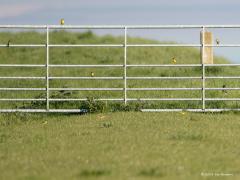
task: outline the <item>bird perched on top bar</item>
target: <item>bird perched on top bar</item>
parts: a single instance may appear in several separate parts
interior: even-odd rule
[[[11,41],[9,40],[8,39],[7,47],[11,47],[10,46]]]
[[[65,20],[63,19],[61,19],[60,22],[61,25],[64,25],[65,24]]]

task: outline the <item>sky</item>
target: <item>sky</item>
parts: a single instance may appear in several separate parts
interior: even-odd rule
[[[0,24],[59,24],[59,20],[64,17],[66,24],[77,25],[153,25],[176,24],[239,24],[240,14],[239,8],[240,4],[239,0],[176,0],[0,0]],[[167,32],[145,32],[132,32],[132,35],[145,37],[160,40],[168,40],[180,42],[193,43],[199,40],[199,32],[186,31],[180,33],[171,31]],[[223,43],[240,43],[240,33],[237,32],[240,30],[227,30],[214,32],[214,37],[220,38]],[[238,59],[238,48],[228,49],[215,50],[217,54],[225,56],[233,61],[240,63],[240,59]]]
[[[24,23],[45,24],[58,24],[59,18],[63,17],[71,24],[220,24],[234,24],[238,23],[240,13],[239,9],[240,5],[240,1],[236,0],[188,0],[128,0],[40,0],[0,0],[0,22],[4,24],[10,24],[15,23],[20,24]]]

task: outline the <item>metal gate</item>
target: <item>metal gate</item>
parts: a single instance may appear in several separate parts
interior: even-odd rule
[[[22,80],[38,79],[45,80],[45,88],[35,88],[1,87],[0,92],[7,91],[46,91],[46,98],[31,99],[7,98],[1,98],[0,102],[17,101],[40,101],[45,103],[45,109],[32,109],[22,108],[0,109],[0,112],[82,112],[82,109],[53,109],[49,106],[51,102],[72,101],[86,101],[88,98],[74,99],[59,99],[50,97],[50,91],[119,91],[123,92],[123,98],[102,98],[94,99],[94,101],[121,101],[126,104],[132,101],[174,101],[200,101],[202,105],[198,109],[190,108],[186,109],[182,108],[176,109],[175,108],[169,109],[142,109],[142,111],[147,112],[170,111],[189,111],[202,112],[213,111],[240,110],[237,108],[214,108],[212,109],[206,108],[206,102],[211,101],[239,101],[240,98],[206,98],[206,91],[213,91],[240,90],[240,88],[222,87],[224,88],[209,88],[204,85],[207,79],[239,79],[240,77],[234,76],[215,76],[208,77],[205,73],[207,67],[223,67],[240,66],[240,64],[161,64],[128,64],[128,48],[131,47],[201,47],[203,52],[205,47],[240,47],[240,44],[221,44],[213,45],[203,43],[197,44],[132,44],[128,43],[128,29],[198,29],[204,33],[206,28],[240,28],[240,25],[170,25],[148,26],[125,26],[121,25],[117,26],[95,26],[61,25],[0,25],[0,30],[9,29],[25,29],[44,30],[46,35],[45,38],[46,43],[42,44],[11,44],[13,43],[0,44],[0,48],[17,48],[19,47],[32,48],[36,47],[45,49],[46,55],[44,64],[0,64],[0,68],[23,67],[45,68],[46,72],[45,76],[39,77],[27,76],[29,77],[23,77],[19,76],[15,77],[6,76],[0,77],[0,80],[5,79],[24,79]],[[103,64],[105,65],[97,64],[93,65],[71,64],[50,64],[50,48],[59,48],[61,47],[116,47],[123,48],[124,61],[120,64],[111,65]],[[124,44],[52,44],[49,42],[50,30],[58,30],[61,29],[120,29],[124,34]],[[167,67],[169,68],[192,67],[201,67],[202,75],[198,77],[132,77],[128,76],[128,69],[133,67],[138,68],[148,68],[152,67],[157,68]],[[124,72],[123,77],[54,77],[50,76],[49,71],[50,68],[74,68],[91,68],[95,67],[112,68],[122,68],[123,72]],[[120,88],[66,88],[62,87],[54,88],[49,86],[49,81],[54,79],[63,80],[61,79],[76,80],[86,79],[90,80],[94,79],[101,80],[122,80],[124,86]],[[152,88],[148,87],[140,88],[132,88],[128,87],[128,80],[143,80],[141,79],[150,80],[179,80],[196,79],[201,80],[201,87],[183,88]],[[198,98],[128,98],[127,93],[131,91],[201,91],[202,96]],[[0,62],[1,60],[1,54],[0,56]]]

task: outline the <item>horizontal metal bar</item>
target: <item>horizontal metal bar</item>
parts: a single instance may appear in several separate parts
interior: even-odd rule
[[[180,90],[185,91],[191,91],[198,90],[202,90],[202,88],[127,88],[128,91],[182,91]]]
[[[203,99],[199,98],[128,98],[127,101],[200,101]],[[82,98],[78,99],[49,99],[49,101],[86,101],[89,99],[85,98]],[[105,98],[101,98],[99,99],[92,99],[95,101],[124,101],[124,99],[115,99],[107,98],[103,99]]]
[[[4,99],[0,99],[0,101],[46,101],[46,99],[14,99],[6,98]]]
[[[47,112],[47,110],[45,109],[0,109],[0,113],[4,113],[17,112],[21,112],[32,113],[43,112]]]
[[[79,80],[121,80],[124,78],[122,77],[49,77],[49,79],[58,80],[76,80],[74,79]],[[144,79],[151,80],[157,79],[166,80],[182,80],[180,79],[187,80],[198,79],[202,79],[202,77],[127,77],[127,79],[132,80],[146,80]],[[0,77],[0,79],[43,79],[43,80],[47,78],[45,77]],[[240,77],[206,77],[206,79],[239,79]]]
[[[49,79],[54,80],[121,80],[124,78],[122,77],[49,77]]]
[[[49,101],[86,101],[89,99],[87,98],[78,98],[80,99],[74,98],[76,99],[49,99]],[[100,99],[92,99],[95,101],[124,101],[124,99],[123,99],[117,98],[119,99],[115,98],[116,99],[112,98],[113,99],[109,98],[102,98]]]
[[[189,29],[194,28],[192,29],[197,28],[197,29],[200,28],[204,27],[207,28],[240,28],[240,25],[136,25],[132,26],[130,24],[129,26],[125,26],[129,29]]]
[[[41,65],[37,64],[0,64],[0,67],[46,67],[46,65],[42,65],[41,63]]]
[[[48,28],[51,29],[123,29],[126,27],[123,25],[48,25]]]
[[[75,64],[77,65],[71,64],[73,65],[58,64],[50,64],[49,67],[74,67],[72,68],[76,67],[89,68],[93,68],[97,67],[95,68],[102,67],[123,67],[123,65],[83,65]]]
[[[195,28],[203,28],[201,27],[210,28],[240,28],[240,25],[0,25],[0,28],[10,28],[29,29],[46,29],[47,27],[50,29],[124,29],[125,27],[129,29],[183,29],[188,28],[186,29]]]
[[[240,47],[240,44],[222,44],[216,45],[218,44],[214,45],[207,44],[203,46],[208,47]]]
[[[124,29],[125,27],[129,29],[157,29],[174,28],[200,28],[203,26],[201,25],[133,25],[135,26],[127,25],[90,25],[92,26],[88,25],[48,25],[49,29]]]
[[[240,64],[203,64],[207,67],[219,67],[232,66],[240,66]]]
[[[128,44],[127,47],[202,47],[202,45],[200,44]],[[207,44],[203,46],[208,47],[240,47],[240,44],[225,44],[215,45]]]
[[[133,65],[127,65],[127,67],[202,67],[202,65],[200,64],[133,64],[135,65],[131,64]]]
[[[49,79],[58,80],[76,80],[74,79],[79,80],[121,80],[124,78],[122,77],[49,77]],[[202,79],[202,77],[127,77],[127,79],[132,80],[152,80],[156,79],[157,80],[182,80],[180,79],[187,80],[198,79]],[[0,79],[39,79],[44,80],[47,78],[45,77],[0,77]],[[206,79],[240,79],[240,76],[232,77],[219,77],[215,76],[217,77],[206,77]]]
[[[226,77],[220,77],[214,76],[216,77],[205,77],[205,79],[240,79],[240,76],[232,77],[234,76],[229,77],[225,76]]]
[[[46,91],[46,88],[0,88],[0,91]]]
[[[64,113],[85,113],[89,111],[85,109],[49,109],[48,112],[53,113],[57,112]]]
[[[130,29],[156,29],[174,28],[200,28],[204,25],[136,25],[132,26],[128,25],[0,25],[0,28],[12,28],[31,29],[46,29],[47,27],[50,29],[123,29],[126,27]]]
[[[125,46],[130,47],[202,47],[202,45],[200,44],[128,44]],[[49,47],[123,47],[126,45],[122,44],[51,44],[53,45],[49,45]],[[214,45],[206,44],[205,47],[240,47],[240,44],[228,44]],[[33,47],[44,47],[47,45],[12,45],[10,46],[17,47],[26,46]],[[4,47],[6,46],[9,47],[6,44]]]
[[[122,44],[49,44],[49,47],[123,47],[126,45]],[[199,44],[128,44],[127,47],[200,47],[203,45]],[[46,47],[46,44],[0,44],[0,47]],[[205,47],[240,47],[240,44],[228,44],[214,45],[206,44]]]
[[[202,67],[202,64],[133,64],[131,65],[125,65],[128,67]],[[70,65],[62,64],[51,64],[50,67],[121,67],[125,66],[120,64],[116,65],[82,65],[78,64],[74,65],[75,64]],[[229,66],[240,66],[240,64],[205,64],[205,66],[213,67]],[[45,65],[41,65],[44,67],[45,67]],[[1,64],[0,66],[1,68]]]
[[[87,47],[123,47],[126,45],[122,44],[49,44],[49,47]],[[128,44],[127,47],[200,47],[203,45],[199,44]],[[38,47],[46,47],[46,44],[9,44],[0,44],[0,47]],[[205,45],[205,47],[240,47],[240,44],[222,44],[220,45]]]
[[[0,25],[0,28],[10,28],[25,29],[46,29],[47,27],[47,25]]]
[[[127,101],[200,101],[203,99],[199,98],[128,98]],[[209,101],[240,101],[240,98],[207,98],[204,100]],[[14,99],[7,98],[3,99],[0,99],[0,101],[46,101],[46,99]],[[86,101],[89,99],[87,98],[71,98],[67,99],[49,99],[49,101]],[[98,99],[92,99],[95,101],[124,101],[124,99],[118,98],[102,98]]]
[[[128,44],[127,47],[200,47],[203,45],[199,44]]]
[[[44,44],[8,44],[10,45],[6,44],[0,44],[0,47],[10,47],[8,48],[13,47],[46,47],[46,45]]]
[[[127,67],[202,67],[202,65],[200,64],[164,64],[135,64],[133,65],[127,65]],[[98,67],[122,67],[125,66],[120,64],[116,65],[83,65],[75,64],[77,65],[71,64],[73,65],[65,64],[51,64],[50,67],[87,67],[91,68]],[[37,64],[33,65],[35,64],[0,64],[0,67],[46,67],[46,65],[40,64],[42,65]],[[205,64],[205,66],[211,67],[231,66],[240,66],[240,64]]]
[[[4,113],[11,112],[22,112],[31,113],[29,112],[34,113],[50,113],[48,112],[53,113],[57,112],[62,113],[85,113],[88,111],[84,109],[48,109],[50,110],[42,109],[0,109],[0,112]]]
[[[50,91],[121,91],[124,89],[122,88],[49,88]]]
[[[137,65],[125,65],[128,67],[202,67],[202,65],[200,64],[175,64],[177,65],[169,64],[148,64],[142,65],[144,64],[141,64]],[[80,64],[76,65],[63,65],[59,64],[53,65],[53,64],[48,66],[53,67],[88,67],[86,68],[91,67],[89,68],[94,67],[124,67],[124,65],[78,65]]]
[[[128,44],[127,47],[202,47],[202,44]],[[208,47],[240,47],[240,44],[225,44],[215,45],[207,44],[203,46]]]
[[[240,28],[240,25],[204,25],[205,28]]]
[[[142,112],[180,112],[184,111],[193,112],[216,112],[231,111],[240,111],[240,109],[203,109],[205,110],[201,109],[141,109]]]
[[[209,101],[240,101],[240,98],[207,98],[204,100]]]
[[[205,90],[240,90],[240,88],[205,88]]]
[[[202,79],[202,77],[127,77],[127,79],[132,80],[146,80],[144,79],[149,80],[155,80],[153,79],[160,80],[158,79],[163,80],[182,80],[180,79],[187,80],[198,79]]]
[[[121,80],[124,78],[122,77],[49,77],[49,79],[56,80]],[[158,79],[163,80],[187,80],[198,79],[202,79],[202,77],[127,77],[127,79],[132,80],[160,80]],[[205,79],[236,79],[240,78],[240,77],[209,77]],[[39,77],[39,79],[45,79],[45,77]],[[26,77],[19,77],[21,80],[21,78],[23,79]],[[0,77],[1,80],[3,78],[1,77]],[[28,78],[31,79],[31,77]],[[37,76],[36,79],[38,78]],[[14,76],[13,78],[15,78]],[[18,78],[17,76],[16,78]],[[33,78],[35,78],[34,76]]]
[[[48,110],[42,109],[0,109],[1,114],[2,113],[13,112],[24,112],[31,113],[29,112],[35,113],[39,112],[50,113],[57,113],[55,112],[64,113],[86,113],[87,111],[88,110],[80,109],[51,109],[47,111]],[[240,111],[240,109],[204,109],[206,110],[198,109],[143,109],[140,111],[145,112],[179,112],[183,111],[194,112],[215,112],[232,111]]]
[[[154,64],[156,65],[152,64],[140,64],[136,65],[137,64],[133,65],[127,65],[127,67],[202,67],[202,64]],[[232,66],[240,66],[240,64],[204,64],[204,66],[209,67],[217,67]]]
[[[126,100],[130,101],[200,101],[203,99],[201,98],[130,98]]]
[[[207,28],[240,28],[240,25],[136,25],[134,26],[127,26],[128,29],[182,29],[197,28],[197,29],[200,28],[204,27]]]
[[[55,45],[51,44],[53,45],[49,45],[49,47],[124,47],[124,44],[53,44]]]
[[[202,88],[127,88],[128,91],[182,91],[180,90],[185,91],[202,90]],[[67,91],[121,91],[125,88],[49,88],[49,90],[56,91],[64,90]],[[0,91],[42,91],[46,90],[46,88],[0,88]],[[240,88],[205,88],[205,90],[240,90]]]
[[[85,113],[88,111],[84,109],[48,109],[50,110],[42,109],[0,109],[1,114],[2,113],[13,112],[19,112],[38,113],[42,112],[45,113],[57,113],[55,112],[64,113]],[[204,109],[206,110],[200,109],[143,109],[140,111],[145,112],[179,112],[183,111],[194,112],[214,112],[231,111],[240,111],[240,109]]]
[[[184,111],[195,112],[202,112],[205,110],[201,109],[141,109],[142,112],[180,112]]]
[[[200,101],[203,99],[199,98],[128,98],[127,101]],[[207,98],[204,100],[209,101],[240,101],[240,98]],[[46,99],[14,99],[7,98],[3,99],[0,99],[0,101],[46,101]],[[49,99],[49,101],[86,101],[89,99],[87,98],[71,98],[67,99]],[[124,99],[118,98],[102,98],[98,99],[92,99],[95,101],[124,101]]]
[[[44,80],[47,78],[45,77],[0,77],[0,79],[39,79]]]

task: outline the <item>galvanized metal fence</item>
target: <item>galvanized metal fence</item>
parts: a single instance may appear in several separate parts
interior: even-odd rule
[[[198,44],[128,44],[128,30],[131,29],[198,29],[204,33],[206,28],[240,28],[240,25],[172,25],[138,26],[100,26],[56,25],[0,25],[0,30],[9,29],[27,29],[44,30],[46,33],[46,44],[0,44],[0,48],[8,47],[37,47],[46,49],[46,63],[38,65],[34,64],[0,64],[0,67],[27,67],[46,68],[46,77],[0,77],[0,79],[25,79],[23,80],[37,79],[46,80],[46,88],[0,88],[0,92],[3,91],[46,91],[46,98],[36,99],[18,99],[10,98],[0,99],[0,101],[42,101],[46,102],[46,109],[0,109],[0,112],[82,112],[82,109],[51,109],[49,105],[50,102],[70,101],[86,101],[88,98],[76,99],[54,99],[50,98],[50,92],[63,90],[70,91],[123,91],[124,97],[119,99],[109,98],[95,99],[95,101],[121,101],[126,104],[131,101],[202,101],[202,108],[198,109],[142,109],[143,112],[179,111],[208,112],[234,110],[239,111],[240,109],[207,109],[205,103],[208,101],[240,101],[240,98],[206,98],[206,91],[217,90],[240,90],[240,88],[205,88],[205,81],[208,79],[239,79],[240,77],[235,76],[235,77],[228,76],[207,77],[205,73],[206,67],[223,67],[240,66],[240,64],[163,64],[128,64],[128,47],[201,47],[203,52],[205,47],[240,47],[240,44],[221,44],[215,45],[202,43]],[[122,64],[114,65],[102,65],[98,64],[94,65],[68,64],[50,64],[49,57],[51,46],[56,48],[61,47],[119,47],[124,48],[124,61]],[[116,29],[123,30],[124,34],[124,44],[50,44],[49,40],[50,30],[59,30],[61,29]],[[154,67],[158,68],[165,67],[173,68],[180,67],[198,67],[202,68],[202,76],[198,77],[128,77],[127,72],[129,67],[146,67],[144,68]],[[49,76],[49,69],[50,67],[67,68],[65,67],[94,68],[102,67],[109,68],[123,68],[124,72],[124,77],[53,77]],[[64,80],[62,79],[75,80],[88,80],[92,79],[99,80],[123,80],[124,88],[51,88],[49,85],[49,80],[55,80],[53,79]],[[129,88],[127,85],[129,80],[180,80],[195,79],[202,80],[202,87],[196,88]],[[202,98],[127,98],[127,91],[202,91]]]

